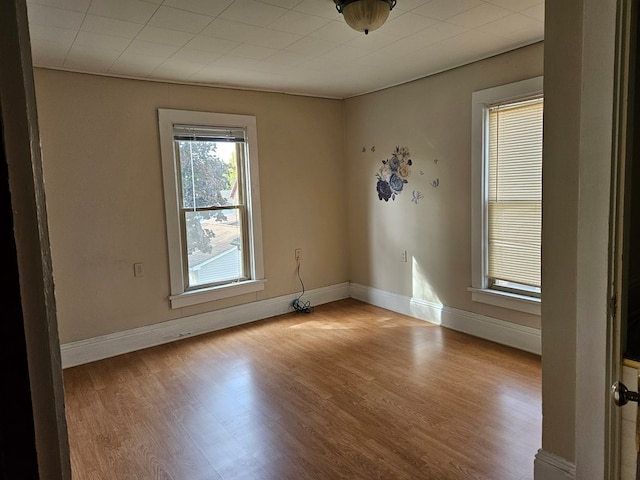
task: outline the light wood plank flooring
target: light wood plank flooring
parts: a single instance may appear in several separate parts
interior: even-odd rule
[[[423,479],[532,480],[534,456],[541,443],[541,358],[349,299],[315,307],[311,314],[294,313],[64,370],[65,399],[74,480],[143,480],[152,479],[191,480]]]

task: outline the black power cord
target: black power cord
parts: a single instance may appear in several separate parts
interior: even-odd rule
[[[301,297],[305,294],[305,289],[304,284],[300,275],[300,261],[298,258],[297,265],[297,275],[301,284],[302,288],[302,293],[291,303],[295,311],[303,313],[310,313],[314,310],[309,301],[303,302],[301,301]]]

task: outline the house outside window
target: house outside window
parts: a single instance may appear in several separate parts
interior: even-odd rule
[[[257,134],[254,116],[158,109],[160,133],[171,285],[171,308],[176,308],[257,291],[264,288],[258,172]]]
[[[541,290],[540,269],[542,202],[542,148],[543,114],[542,76],[532,79],[474,92],[472,100],[472,182],[472,287],[472,300],[539,315]]]

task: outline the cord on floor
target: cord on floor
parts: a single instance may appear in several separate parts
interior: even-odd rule
[[[302,288],[302,293],[291,303],[295,311],[303,313],[310,313],[314,310],[309,301],[303,302],[301,299],[305,292],[305,287],[300,275],[300,260],[298,260],[297,267],[297,275],[301,284]]]

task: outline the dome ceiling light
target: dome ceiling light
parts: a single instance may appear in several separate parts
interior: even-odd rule
[[[396,0],[334,0],[338,12],[342,14],[347,24],[355,30],[367,34],[371,31],[375,30],[384,24],[388,17],[390,12],[396,6]]]

